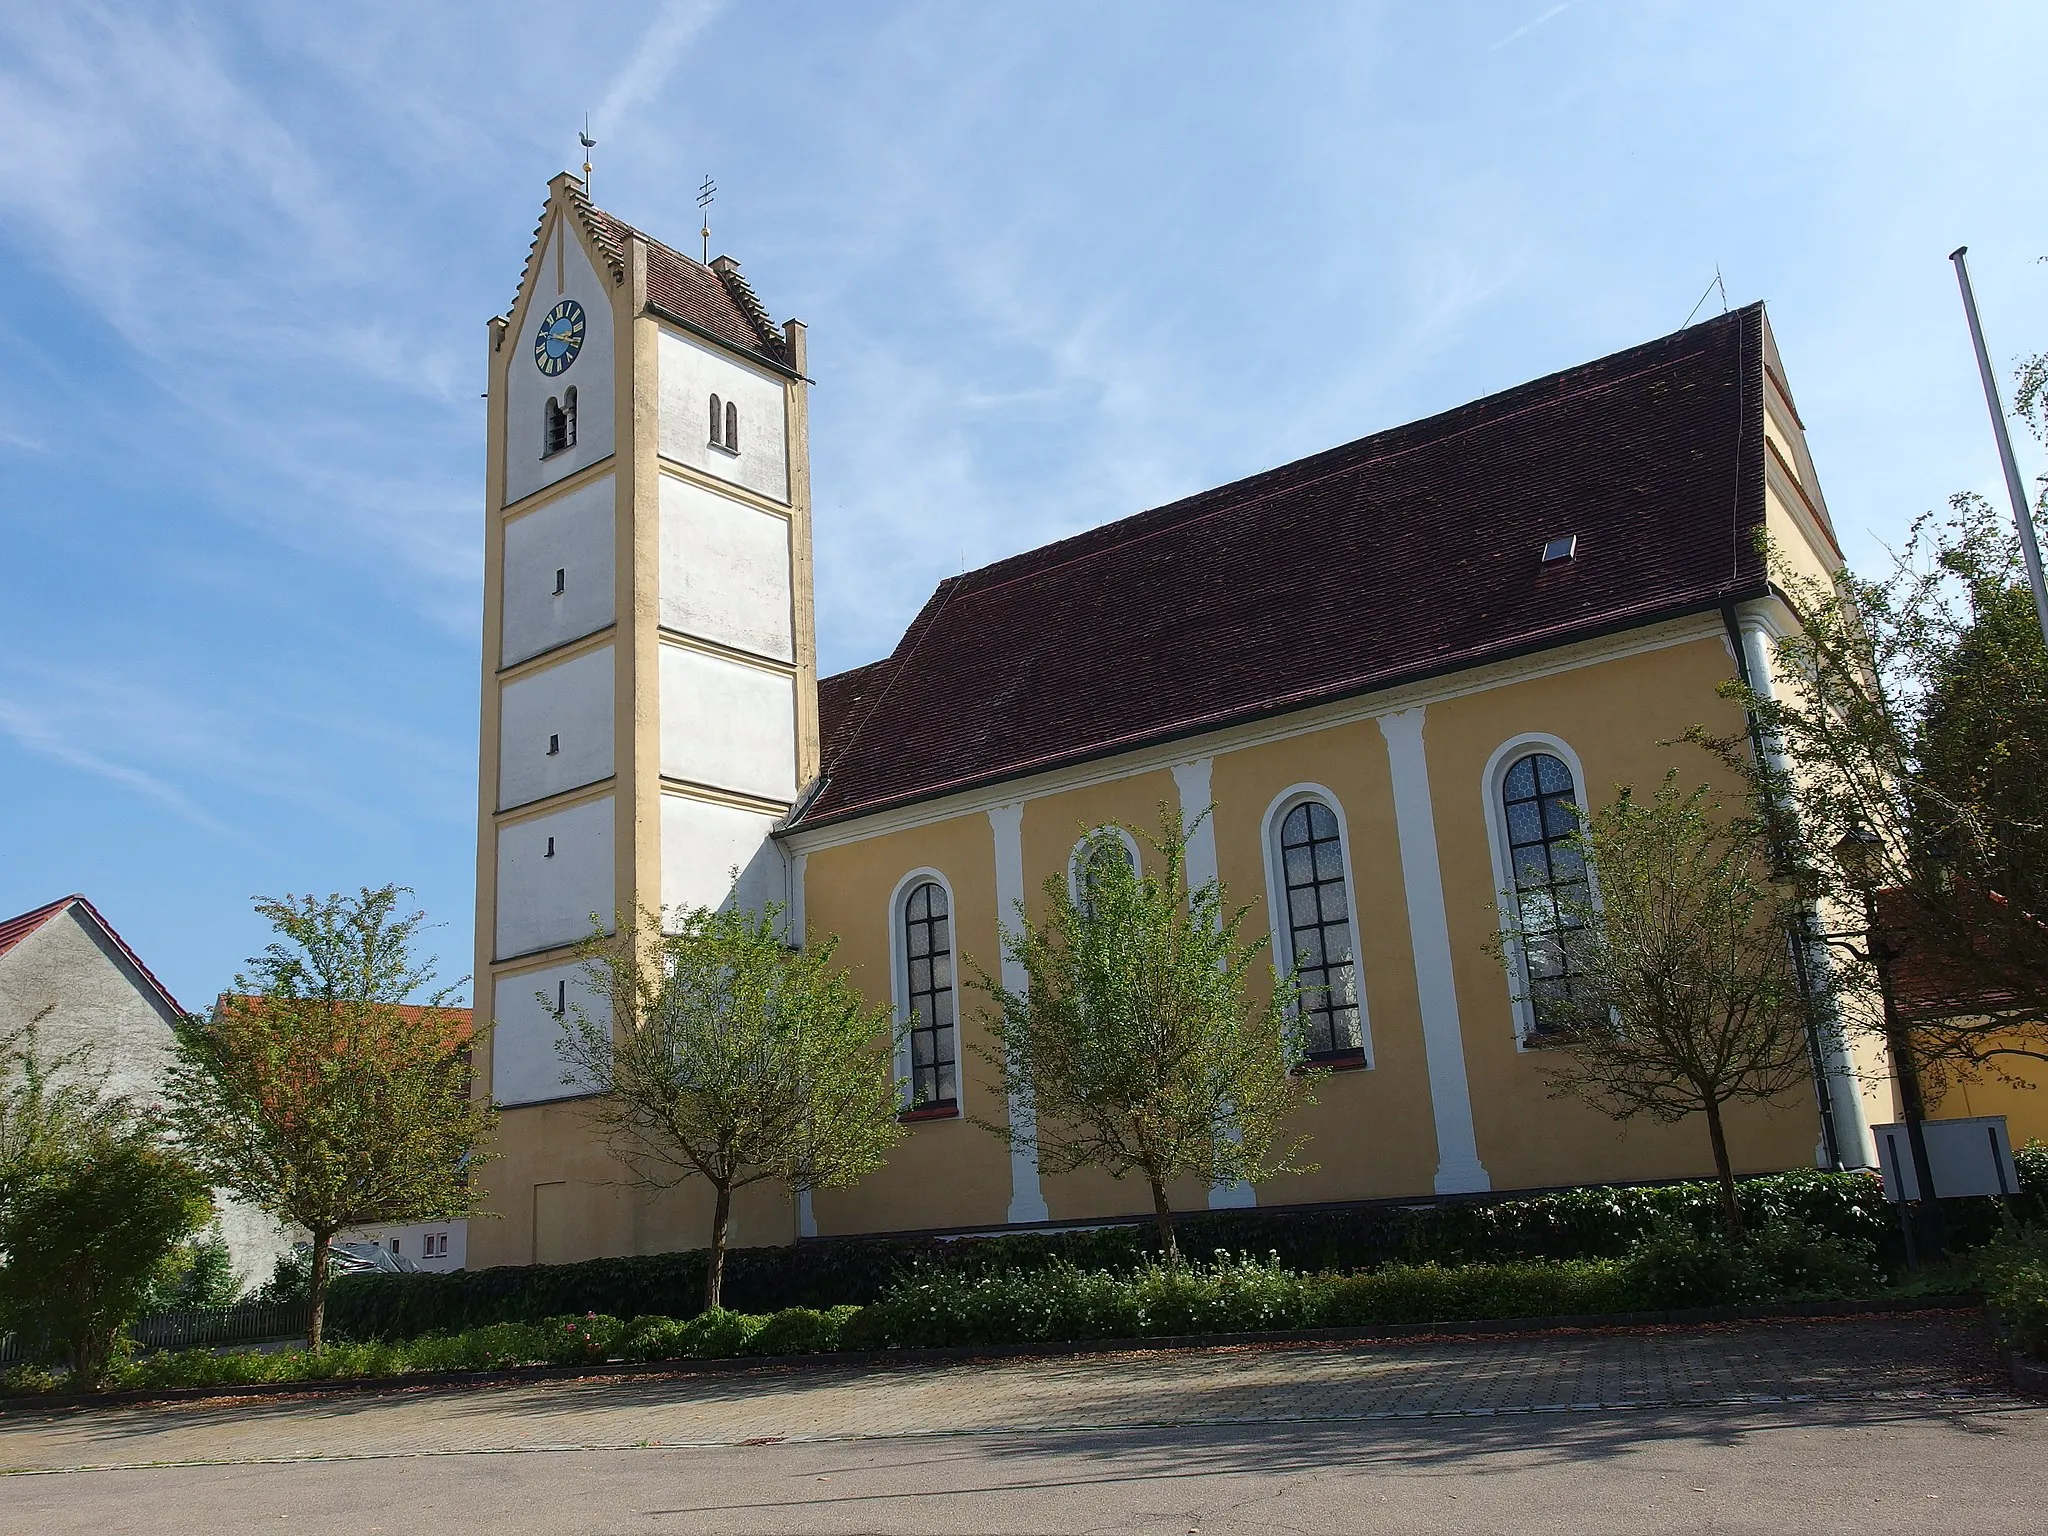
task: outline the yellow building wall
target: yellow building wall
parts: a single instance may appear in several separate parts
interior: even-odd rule
[[[710,1190],[700,1179],[669,1189],[638,1188],[603,1144],[577,1100],[504,1109],[492,1150],[500,1156],[481,1169],[485,1215],[470,1223],[467,1267],[574,1261],[587,1258],[674,1251],[709,1246],[713,1200]],[[777,1185],[765,1182],[735,1193],[728,1238],[733,1246],[777,1245],[794,1240],[795,1218],[789,1195]]]
[[[987,1032],[977,1024],[982,995],[961,985],[980,967],[992,975],[999,971],[993,834],[986,814],[974,813],[814,854],[807,859],[804,881],[804,923],[813,939],[832,933],[841,939],[837,959],[873,1001],[893,1004],[891,935],[892,895],[905,875],[922,868],[944,873],[953,893],[953,936],[960,1043],[959,1081],[962,1118],[914,1121],[884,1170],[849,1189],[819,1190],[812,1199],[819,1234],[1002,1225],[1010,1199],[1010,1157],[1004,1142],[966,1117],[1002,1123],[1007,1119],[998,1074],[977,1048],[987,1048]]]
[[[1568,742],[1586,769],[1582,796],[1604,802],[1621,782],[1651,788],[1674,766],[1686,785],[1712,781],[1735,804],[1740,790],[1703,750],[1672,742],[1694,723],[1737,730],[1741,718],[1713,692],[1734,666],[1718,631],[1695,640],[1498,686],[1428,705],[1424,736],[1464,1052],[1481,1160],[1495,1189],[1704,1176],[1713,1171],[1704,1121],[1616,1123],[1585,1103],[1549,1097],[1542,1051],[1519,1049],[1508,976],[1485,948],[1500,919],[1483,781],[1490,756],[1510,737],[1537,731]],[[1332,1074],[1298,1118],[1315,1171],[1262,1183],[1256,1199],[1267,1205],[1431,1195],[1438,1155],[1386,739],[1370,717],[1212,755],[1210,787],[1218,867],[1234,905],[1250,903],[1249,932],[1268,934],[1266,817],[1277,797],[1304,783],[1328,789],[1345,818],[1370,1050],[1368,1068]],[[980,811],[810,853],[805,876],[807,927],[842,937],[841,957],[873,998],[890,999],[892,893],[911,869],[938,868],[953,887],[961,978],[998,970],[993,828]],[[1000,1139],[965,1119],[915,1122],[888,1166],[849,1191],[820,1192],[813,1205],[820,1234],[1002,1225],[1010,1195],[1010,1154]],[[1177,784],[1167,767],[1026,799],[1021,836],[1027,910],[1039,915],[1047,878],[1063,879],[1077,839],[1106,822],[1156,830],[1161,802],[1178,812]],[[1745,1174],[1812,1165],[1819,1133],[1812,1092],[1803,1086],[1772,1105],[1733,1105],[1726,1117],[1735,1164]],[[1042,1180],[1052,1220],[1147,1214],[1150,1194],[1139,1180],[1083,1171]],[[987,1059],[986,993],[961,992],[964,1106],[969,1116],[1003,1120],[998,1077]],[[1189,1181],[1170,1191],[1176,1210],[1205,1208],[1209,1192]]]
[[[1941,1119],[2005,1116],[2010,1143],[2016,1148],[2037,1140],[2048,1144],[2048,1065],[2019,1058],[2004,1059],[2000,1074],[1985,1073],[1975,1079],[1950,1083],[1930,1106],[1930,1117]]]
[[[1664,1125],[1640,1118],[1620,1125],[1582,1101],[1550,1098],[1544,1078],[1544,1053],[1517,1047],[1510,978],[1484,947],[1500,923],[1499,893],[1488,836],[1485,773],[1495,749],[1521,733],[1545,733],[1571,746],[1585,770],[1580,794],[1589,805],[1605,803],[1625,783],[1649,792],[1675,767],[1682,785],[1714,784],[1732,809],[1741,805],[1740,787],[1706,752],[1687,745],[1663,746],[1697,722],[1722,732],[1740,729],[1742,717],[1713,692],[1734,670],[1727,646],[1716,636],[1457,698],[1429,707],[1425,731],[1464,1046],[1480,1155],[1495,1188],[1524,1188],[1626,1179],[1647,1180],[1707,1175],[1713,1167],[1702,1116]],[[1725,1115],[1731,1154],[1739,1173],[1812,1165],[1820,1129],[1812,1092],[1804,1086],[1771,1105],[1733,1104]]]

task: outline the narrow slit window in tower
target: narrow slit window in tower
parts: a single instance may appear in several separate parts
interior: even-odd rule
[[[723,446],[723,428],[725,417],[720,397],[714,393],[709,398],[709,441],[712,446]]]

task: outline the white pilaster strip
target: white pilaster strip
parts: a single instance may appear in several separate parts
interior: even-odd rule
[[[1825,1042],[1822,1050],[1824,1083],[1843,1160],[1849,1167],[1877,1167],[1876,1148],[1839,1017],[1835,1018],[1832,1038]],[[1764,698],[1775,698],[1768,633],[1760,625],[1742,624],[1741,637],[1751,684]],[[1812,975],[1823,979],[1832,974],[1832,960],[1825,942],[1816,940],[1807,947],[1806,959]],[[1782,771],[1788,766],[1778,742],[1765,737],[1763,746],[1772,768]]]
[[[1036,1148],[1030,1138],[1035,1121],[1033,1107],[1027,1095],[1011,1095],[1008,1106],[1010,1125],[1021,1134],[1010,1145],[1012,1195],[1005,1218],[1012,1223],[1044,1221],[1050,1219],[1041,1189]],[[1012,803],[991,808],[988,813],[994,839],[996,899],[999,925],[1009,929],[1019,921],[1024,885],[1021,839],[1022,803]],[[999,970],[1004,988],[1020,994],[1028,988],[1027,972],[1005,953]]]
[[[1187,836],[1185,879],[1191,892],[1219,877],[1213,815],[1204,817],[1212,803],[1211,778],[1213,759],[1205,758],[1172,767],[1177,789],[1183,834]],[[1236,1208],[1256,1206],[1255,1187],[1244,1181],[1209,1186],[1208,1204],[1211,1209]],[[1224,1134],[1235,1136],[1234,1127]]]
[[[797,1230],[800,1237],[817,1237],[817,1230],[813,1208],[812,1192],[807,1189],[798,1192],[797,1201]]]
[[[1433,1187],[1440,1194],[1489,1190],[1491,1179],[1479,1160],[1465,1061],[1423,734],[1426,707],[1418,706],[1377,720],[1388,747],[1399,846],[1439,1160]]]

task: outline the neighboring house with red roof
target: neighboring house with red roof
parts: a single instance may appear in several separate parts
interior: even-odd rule
[[[1319,1171],[1255,1188],[1174,1190],[1176,1205],[1306,1204],[1705,1175],[1712,1165],[1701,1124],[1617,1126],[1583,1103],[1549,1097],[1543,1070],[1544,996],[1572,984],[1541,951],[1511,980],[1486,949],[1505,915],[1574,888],[1570,807],[1679,773],[1742,791],[1704,752],[1672,743],[1694,724],[1740,734],[1743,717],[1716,689],[1743,668],[1770,684],[1770,637],[1797,625],[1756,546],[1765,533],[1800,570],[1830,573],[1842,559],[1772,330],[1759,304],[941,581],[888,657],[823,680],[816,676],[805,328],[774,324],[731,260],[701,263],[591,205],[575,177],[555,178],[511,310],[490,322],[477,936],[478,1000],[496,1031],[479,1053],[479,1079],[506,1109],[472,1264],[562,1260],[700,1244],[708,1196],[628,1189],[579,1108],[553,1047],[572,1004],[597,1014],[574,945],[622,911],[780,901],[803,932],[839,936],[838,957],[905,1028],[897,1068],[910,1135],[880,1173],[795,1210],[767,1185],[735,1202],[733,1240],[1091,1220],[1145,1212],[1146,1191],[1085,1173],[1054,1179],[971,1121],[1007,1112],[984,1060],[971,965],[1004,973],[999,926],[1075,870],[1076,847],[1093,828],[1155,825],[1161,804],[1191,825],[1190,878],[1219,876],[1308,983],[1311,1053],[1334,1072],[1300,1120]],[[1839,1052],[1811,1091],[1731,1111],[1730,1143],[1743,1173],[1813,1162],[1826,1102],[1846,1161],[1870,1162],[1867,1097]]]
[[[2008,968],[1999,962],[1991,936],[2009,920],[2007,899],[1989,891],[1980,897],[1993,919],[1971,929],[1973,956],[1968,964],[1943,953],[1939,939],[1929,933],[1908,892],[1889,888],[1878,893],[1878,918],[1892,951],[1890,976],[1894,997],[1907,1023],[1937,1026],[1943,1021],[1961,1021],[1961,1029],[1944,1031],[1952,1044],[1984,1030],[1981,1045],[2038,1049],[2041,1001],[2024,978],[2027,961]],[[1928,1084],[1930,1117],[1943,1119],[2004,1115],[2013,1146],[2048,1140],[2048,1063],[2018,1055],[1997,1055],[1968,1077],[1947,1068]],[[2005,1034],[1998,1021],[2017,1017],[2028,1026]],[[2041,930],[2036,926],[2022,940],[2037,946]],[[1968,921],[1973,909],[1964,905],[1961,915]]]
[[[159,1101],[173,1052],[172,1030],[184,1010],[91,901],[76,893],[0,923],[0,1035],[35,1025],[40,1051],[52,1057],[86,1046],[110,1093],[145,1104]],[[268,1281],[276,1256],[288,1246],[276,1225],[258,1211],[218,1196],[221,1229],[246,1283]]]

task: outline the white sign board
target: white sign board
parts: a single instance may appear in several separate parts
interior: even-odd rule
[[[2013,1194],[2020,1189],[2004,1116],[1957,1119],[1924,1121],[1922,1125],[1935,1194],[1940,1198]],[[1891,1202],[1920,1199],[1907,1129],[1902,1123],[1872,1126],[1878,1149],[1885,1197]]]

